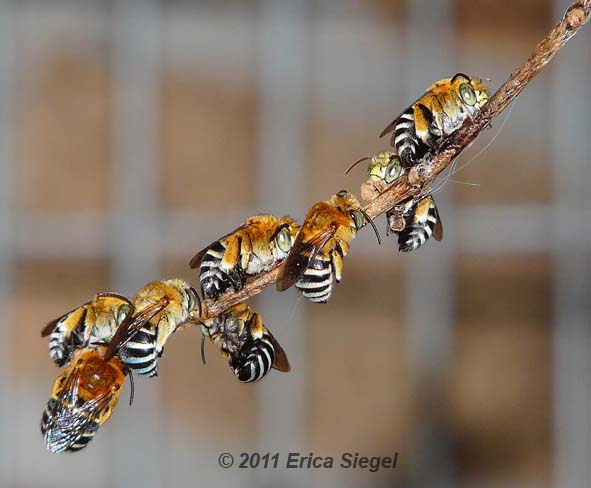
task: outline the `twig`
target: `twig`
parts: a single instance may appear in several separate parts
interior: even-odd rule
[[[564,17],[538,45],[525,63],[521,65],[487,102],[480,114],[447,139],[444,145],[436,154],[412,168],[407,175],[401,177],[389,188],[370,202],[365,208],[370,217],[374,218],[384,213],[399,203],[420,193],[424,186],[431,183],[480,133],[483,129],[489,126],[493,118],[499,115],[521,92],[528,84],[579,29],[588,21],[591,14],[591,0],[581,0],[573,3],[565,13]],[[259,293],[265,288],[279,280],[279,266],[248,281],[240,292],[225,294],[218,301],[206,300],[202,319],[216,316],[227,308]]]

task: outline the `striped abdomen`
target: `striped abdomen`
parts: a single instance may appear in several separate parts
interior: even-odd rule
[[[271,342],[264,336],[260,339],[254,340],[251,344],[240,351],[240,355],[233,363],[233,367],[234,373],[239,380],[243,382],[253,382],[262,379],[269,371],[272,367],[275,360],[275,351]]]
[[[70,359],[73,347],[65,339],[65,328],[63,323],[58,323],[50,336],[49,343],[49,353],[52,360],[60,367],[64,366]]]
[[[296,288],[303,294],[303,296],[316,303],[326,303],[330,297],[332,292],[334,278],[333,273],[333,267],[330,257],[318,256],[311,260],[302,276],[295,284]]]
[[[414,119],[413,108],[409,107],[398,119],[395,125],[391,140],[391,144],[396,150],[400,159],[405,165],[410,166],[416,164],[417,160],[425,151],[420,150],[421,141],[417,138]]]
[[[398,235],[399,250],[403,252],[410,252],[416,250],[432,236],[439,217],[437,209],[432,198],[428,196],[424,199],[425,201],[412,206],[404,215],[406,226]]]
[[[41,430],[45,443],[47,449],[53,453],[57,453],[65,451],[77,451],[84,448],[93,439],[95,434],[99,427],[99,423],[75,408],[67,406],[52,398],[48,402],[42,416],[41,425]]]
[[[203,292],[208,297],[215,300],[222,294],[232,287],[236,292],[242,288],[244,280],[239,269],[239,265],[237,262],[233,273],[229,273],[223,270],[220,265],[226,249],[222,242],[217,241],[208,248],[204,255],[200,265],[200,280]]]
[[[66,323],[70,316],[69,314],[64,316],[58,321],[50,335],[49,344],[49,351],[50,357],[60,368],[70,361],[73,352],[75,348],[83,345],[83,341],[79,337],[77,329],[69,332]],[[85,308],[79,323],[84,325],[87,312]],[[82,330],[79,335],[83,335]]]
[[[157,365],[159,355],[156,350],[156,330],[150,328],[144,327],[137,332],[128,343],[123,346],[119,353],[120,358],[128,368],[139,374],[146,375],[150,377],[157,376]]]

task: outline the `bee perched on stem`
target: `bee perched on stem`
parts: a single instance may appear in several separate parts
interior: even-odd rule
[[[122,392],[127,371],[122,361],[117,356],[108,361],[103,356],[106,347],[102,346],[97,349],[79,349],[74,351],[72,361],[57,378],[54,384],[50,398],[42,415],[41,430],[47,449],[54,453],[66,451],[77,451],[85,447],[92,440],[98,429],[102,425],[110,418]]]
[[[231,307],[221,314],[201,324],[203,337],[208,336],[220,349],[223,356],[229,359],[229,364],[236,377],[243,382],[253,382],[261,379],[273,368],[279,371],[287,372],[291,369],[285,352],[271,333],[265,326],[260,314],[253,312],[251,308],[244,304],[238,304]],[[202,358],[205,363],[204,352],[202,347]]]
[[[412,198],[401,204],[397,205],[386,213],[387,219],[387,234],[392,232],[398,235],[399,250],[403,252],[409,252],[417,249],[432,236],[439,241],[443,238],[443,230],[438,210],[433,197],[428,194],[417,199]],[[362,186],[361,193],[364,200],[371,200],[384,191],[406,172],[395,152],[391,151],[385,151],[376,155],[362,158],[351,165],[346,171],[347,173],[358,164],[364,161],[368,161],[368,179]]]
[[[157,375],[157,367],[158,359],[162,354],[166,341],[171,334],[182,327],[185,323],[191,321],[192,312],[198,307],[201,316],[201,301],[197,291],[184,281],[179,279],[168,280],[151,282],[139,291],[133,301],[134,309],[134,314],[118,328],[109,344],[104,359],[109,360],[118,353],[124,364],[132,371],[152,377]]]
[[[437,81],[427,89],[425,94],[416,101],[382,131],[380,138],[392,131],[391,144],[396,150],[402,162],[407,166],[413,166],[429,152],[434,149],[441,140],[459,129],[467,118],[474,118],[488,100],[487,88],[482,80],[459,73],[451,78],[447,78]]]
[[[282,268],[281,275],[276,288],[282,292],[295,284],[305,297],[314,302],[326,303],[331,295],[334,281],[340,282],[342,277],[343,259],[349,252],[349,245],[359,229],[369,222],[374,229],[379,243],[381,243],[379,233],[373,222],[364,211],[356,198],[346,190],[342,190],[327,201],[317,203],[308,211],[305,221]]]
[[[284,260],[287,256],[298,232],[299,228],[298,224],[288,216],[280,218],[270,215],[261,215],[248,218],[245,223],[229,234],[214,242],[194,256],[190,262],[191,269],[199,268],[201,286],[204,295],[214,300],[231,288],[235,291],[242,289],[247,278],[269,270]]]
[[[110,340],[119,325],[129,318],[133,311],[133,305],[127,297],[113,293],[98,293],[94,299],[48,323],[41,333],[42,337],[50,335],[49,346],[51,359],[60,367],[65,365],[70,359],[74,349],[86,347],[95,343],[99,343]]]

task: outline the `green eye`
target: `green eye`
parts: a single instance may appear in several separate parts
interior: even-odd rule
[[[197,303],[198,297],[196,290],[193,288],[191,286],[187,292],[188,296],[188,308],[189,312],[193,311],[195,308]]]
[[[394,181],[398,178],[400,174],[399,175],[400,166],[396,160],[393,160],[388,166],[386,170],[385,177],[385,181],[388,185]]]
[[[289,252],[292,244],[292,240],[288,228],[283,228],[277,235],[275,240],[276,240],[277,245],[281,251],[285,252]]]
[[[467,83],[464,83],[459,86],[460,95],[464,102],[469,105],[474,105],[476,102],[476,95],[474,91],[471,86]]]
[[[354,210],[352,211],[351,212],[351,216],[354,222],[356,228],[358,229],[362,228],[365,224],[365,219],[363,215],[358,211]]]
[[[119,308],[117,312],[117,322],[120,324],[126,319],[129,314],[131,310],[131,306],[128,304],[124,304],[119,307]]]

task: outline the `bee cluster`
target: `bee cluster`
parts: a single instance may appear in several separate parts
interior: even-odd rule
[[[313,303],[326,303],[342,277],[344,259],[358,230],[368,224],[372,225],[380,242],[379,233],[374,223],[355,196],[344,190],[311,207],[301,225],[291,218],[260,215],[250,217],[238,228],[207,246],[190,260],[190,268],[198,270],[200,292],[181,279],[155,281],[142,288],[133,299],[113,293],[99,293],[90,301],[48,323],[41,336],[49,336],[49,356],[63,370],[56,380],[42,417],[41,428],[47,449],[53,452],[76,451],[85,447],[101,425],[109,419],[119,399],[127,376],[133,379],[132,372],[154,378],[167,340],[173,332],[191,325],[199,325],[202,333],[202,356],[206,336],[217,346],[238,380],[245,383],[259,381],[272,369],[288,373],[290,366],[284,350],[263,322],[262,316],[243,303],[235,303],[216,315],[208,314],[207,306],[244,289],[248,282],[274,269],[279,269],[278,290],[283,291],[293,286]],[[465,121],[475,116],[487,100],[486,88],[481,80],[458,74],[434,84],[383,131],[381,136],[392,132],[391,145],[394,149],[361,159],[347,169],[368,160],[368,178],[360,188],[364,200],[370,201],[393,185],[407,170],[435,152],[445,138],[460,128]],[[399,250],[405,252],[416,250],[432,236],[441,241],[442,228],[438,210],[429,189],[425,188],[420,196],[401,203],[387,212],[387,234],[397,234]]]

